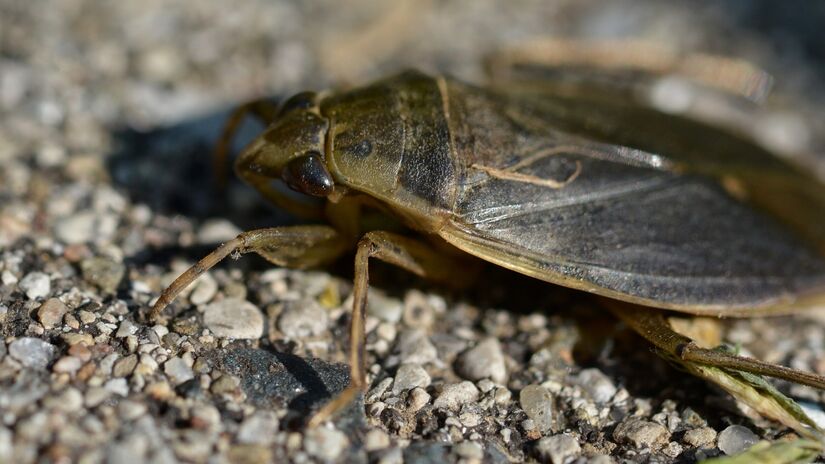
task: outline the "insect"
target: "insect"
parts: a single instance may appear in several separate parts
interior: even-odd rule
[[[539,66],[514,54],[503,67],[511,76],[482,88],[446,77],[407,72],[346,92],[299,93],[279,107],[261,100],[240,108],[231,119],[223,139],[224,147],[244,114],[251,113],[267,124],[266,130],[241,153],[234,164],[238,175],[276,205],[303,218],[326,220],[326,224],[271,228],[245,232],[219,247],[175,280],[153,305],[151,316],[156,318],[181,290],[228,255],[253,252],[280,266],[299,267],[320,266],[355,248],[354,300],[350,328],[350,386],[309,420],[315,426],[348,404],[365,387],[365,313],[370,257],[382,260],[429,279],[450,281],[463,252],[528,276],[602,296],[607,306],[666,354],[694,365],[740,369],[825,388],[823,377],[700,347],[667,326],[662,310],[701,315],[745,317],[799,311],[825,302],[825,187],[807,173],[783,161],[736,129],[707,123],[686,114],[667,113],[638,99],[634,91],[670,73],[683,74],[724,98],[757,95],[764,88],[765,76],[724,58],[690,56],[631,67],[575,62],[581,53],[610,58],[596,48],[582,48],[559,62]],[[391,217],[409,227],[409,235],[364,226],[360,218],[369,210]],[[325,199],[311,205],[273,186],[277,181],[306,196]],[[570,73],[542,74],[566,68]]]

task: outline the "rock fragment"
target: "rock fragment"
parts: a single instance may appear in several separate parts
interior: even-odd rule
[[[248,301],[236,298],[228,298],[207,305],[204,311],[204,324],[218,337],[241,339],[256,339],[262,337],[264,326],[263,316],[259,308]]]
[[[501,384],[505,383],[507,379],[507,375],[505,361],[500,342],[495,338],[490,337],[482,341],[472,348],[466,351],[459,356],[456,367],[457,373],[466,379],[475,381],[490,377],[494,382]]]
[[[11,343],[9,347],[9,355],[14,359],[20,362],[23,366],[34,369],[45,369],[54,358],[56,354],[57,350],[55,346],[38,338],[29,337],[25,337],[16,340]]]

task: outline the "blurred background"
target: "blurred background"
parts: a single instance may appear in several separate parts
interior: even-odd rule
[[[483,58],[501,48],[543,38],[643,39],[679,50],[720,54],[747,60],[774,75],[774,91],[752,122],[756,136],[796,157],[795,161],[825,176],[825,3],[803,0],[397,0],[0,0],[0,332],[7,340],[0,347],[0,462],[15,444],[20,457],[47,455],[63,463],[92,436],[96,447],[108,446],[110,460],[132,453],[134,430],[126,425],[135,410],[158,419],[145,427],[135,420],[147,457],[160,429],[180,459],[205,460],[215,450],[226,450],[231,437],[203,438],[188,404],[157,401],[134,376],[112,388],[130,395],[132,410],[111,403],[89,406],[97,385],[65,388],[69,380],[49,370],[24,369],[6,353],[13,338],[24,336],[50,341],[49,350],[68,350],[64,335],[96,336],[93,364],[113,352],[129,353],[126,338],[111,337],[94,324],[78,324],[79,312],[115,322],[134,319],[181,268],[239,230],[289,221],[263,202],[253,190],[234,182],[227,191],[217,189],[209,158],[229,109],[261,95],[279,99],[302,90],[355,86],[409,67],[484,83]],[[486,331],[505,339],[504,351],[520,373],[532,349],[550,339],[566,350],[578,336],[569,322],[546,324],[545,315],[511,316],[509,312],[485,313],[464,307],[439,314],[434,337],[458,343],[455,353]],[[822,323],[755,321],[734,322],[727,338],[746,347],[745,353],[805,370],[825,372]],[[607,347],[598,365],[620,386],[645,381],[655,402],[631,398],[612,410],[651,416],[679,411],[686,417],[711,394],[697,381],[685,381],[689,407],[671,402],[674,372],[650,357],[622,372],[628,358],[615,359]],[[263,307],[282,297],[271,288],[304,290],[301,283],[320,274],[240,272],[237,264],[216,270],[208,300],[220,289],[226,295],[240,295]],[[68,301],[76,328],[60,322],[52,327],[36,318],[42,301],[50,295]],[[191,310],[171,325],[173,343],[203,330],[198,311]],[[234,433],[250,414],[215,409],[216,420]],[[606,412],[598,428],[581,429],[582,444],[591,433],[609,442],[615,422]],[[738,413],[720,417],[711,403],[710,424],[719,430],[742,418]],[[272,336],[278,350],[317,354],[325,344],[284,346]],[[551,379],[561,385],[578,366],[565,363]],[[261,129],[249,122],[237,147]],[[676,459],[682,446],[673,441],[669,453],[662,460]],[[805,389],[792,391],[814,402],[822,397]],[[514,457],[528,449],[515,440],[509,443]],[[514,392],[532,380],[526,376],[510,384]],[[162,379],[175,376],[163,367],[152,374]],[[153,328],[140,325],[143,344]],[[97,383],[120,381],[99,373]],[[635,448],[617,448],[635,460]],[[484,314],[496,314],[487,325],[479,323]],[[775,437],[772,429],[763,428],[759,436]],[[268,313],[272,333],[277,313]],[[465,331],[461,337],[452,337],[455,326]],[[509,415],[522,421],[523,411]],[[191,350],[202,356],[202,344]],[[191,392],[177,391],[178,400]]]
[[[587,0],[418,0],[288,1],[58,0],[0,0],[0,161],[9,173],[23,157],[33,156],[36,166],[49,167],[69,162],[73,171],[88,171],[95,160],[105,159],[114,179],[157,210],[205,215],[220,214],[226,195],[206,195],[200,180],[212,180],[207,159],[227,109],[253,98],[264,96],[280,97],[305,89],[352,86],[410,67],[483,83],[482,59],[496,50],[539,38],[644,39],[683,51],[700,51],[744,58],[776,77],[767,111],[756,120],[758,134],[792,153],[801,154],[800,161],[825,175],[825,168],[810,154],[825,153],[825,118],[821,109],[825,100],[825,29],[821,27],[825,6],[817,2],[650,0],[591,1]],[[234,192],[239,207],[255,202],[242,192]],[[259,129],[251,125],[238,147]]]

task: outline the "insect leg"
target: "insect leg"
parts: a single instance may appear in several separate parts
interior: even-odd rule
[[[661,311],[620,302],[603,300],[611,311],[642,336],[652,343],[666,354],[684,363],[693,363],[722,368],[732,369],[781,379],[825,390],[825,378],[815,374],[728,353],[699,347],[693,340],[674,331],[666,320]]]
[[[227,177],[228,165],[227,161],[229,154],[229,150],[235,134],[244,118],[248,114],[254,116],[267,126],[276,119],[278,112],[278,105],[271,101],[266,99],[260,99],[251,101],[240,106],[232,112],[224,125],[223,131],[217,141],[213,157],[213,170],[220,186],[225,186]]]
[[[448,281],[456,272],[455,262],[451,257],[434,251],[430,246],[413,239],[392,233],[380,231],[366,233],[359,242],[355,260],[355,274],[353,296],[353,311],[350,323],[350,342],[349,361],[351,373],[350,385],[335,398],[328,403],[311,418],[308,424],[311,427],[317,426],[344,408],[361,392],[366,388],[365,343],[365,317],[367,301],[368,275],[369,258],[376,258],[400,267],[417,275],[433,280]]]
[[[281,266],[300,268],[316,266],[333,260],[348,248],[351,243],[334,229],[327,226],[319,225],[315,226],[298,226],[261,229],[244,232],[222,245],[188,269],[166,288],[153,306],[149,316],[150,319],[156,319],[181,291],[195,281],[198,277],[228,256],[250,252],[256,253],[273,263]]]

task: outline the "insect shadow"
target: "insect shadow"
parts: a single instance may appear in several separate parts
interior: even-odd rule
[[[213,150],[229,112],[229,108],[171,124],[145,129],[124,127],[113,130],[115,150],[107,158],[107,169],[115,186],[128,194],[133,204],[147,205],[153,212],[170,217],[184,216],[194,223],[195,230],[210,219],[225,219],[243,230],[292,224],[298,222],[287,214],[271,206],[228,172],[224,173],[228,182],[223,186],[213,166]],[[214,247],[212,243],[184,248],[173,246],[142,250],[129,258],[134,265],[158,264],[168,264],[173,255],[182,255],[195,260]],[[262,129],[261,125],[248,120],[241,129],[232,149],[239,150]]]

